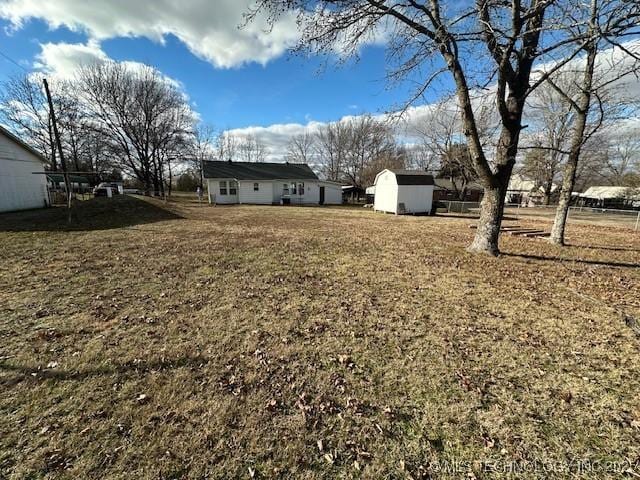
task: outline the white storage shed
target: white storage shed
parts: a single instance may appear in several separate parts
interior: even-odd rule
[[[385,169],[376,175],[374,183],[375,189],[374,210],[384,212],[398,214],[430,214],[433,202],[434,180],[432,175],[420,170],[397,170]]]
[[[49,205],[49,198],[46,177],[44,173],[45,160],[38,152],[7,130],[0,126],[0,212],[14,211],[28,209],[41,208]]]

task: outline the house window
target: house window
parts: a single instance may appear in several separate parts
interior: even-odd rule
[[[283,195],[289,195],[289,184],[285,184],[287,183],[283,184]]]
[[[219,186],[220,184],[220,195],[227,195],[227,181],[220,181]]]
[[[304,195],[305,188],[304,183],[300,183],[298,186],[298,189],[299,195]]]
[[[253,186],[253,190],[255,191],[259,191],[259,183],[254,183]]]
[[[229,182],[229,195],[237,195],[237,181],[232,180],[230,181]]]
[[[296,185],[297,184],[293,183],[291,185],[291,193],[292,195],[296,195],[297,194]]]

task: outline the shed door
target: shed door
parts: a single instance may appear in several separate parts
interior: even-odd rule
[[[322,205],[324,204],[325,200],[325,188],[324,186],[320,186],[319,199],[319,204]]]

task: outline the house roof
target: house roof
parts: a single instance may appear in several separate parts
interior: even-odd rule
[[[511,177],[508,186],[507,191],[514,192],[536,193],[543,194],[545,189],[535,181],[527,178],[524,175],[515,173]],[[551,189],[552,192],[554,192],[559,188],[557,184],[553,183]]]
[[[450,179],[444,178],[435,178],[434,182],[437,188],[450,191],[456,191],[461,189],[463,185],[456,183],[452,182]],[[483,190],[483,187],[479,183],[475,182],[469,182],[466,186],[466,190]]]
[[[1,125],[0,126],[0,133],[4,135],[17,144],[35,156],[43,163],[48,164],[47,159],[39,152],[34,148],[21,139],[10,131]]]
[[[591,186],[579,197],[597,199],[609,199],[624,198],[631,199],[640,198],[640,195],[634,194],[633,189],[627,187],[615,186]]]
[[[263,162],[259,163],[245,162],[213,161],[204,161],[204,178],[228,178],[238,180],[276,180],[280,179],[311,180],[318,180],[317,176],[307,164],[285,163],[271,163]]]
[[[434,185],[434,179],[432,175],[424,171],[420,170],[390,170],[392,169],[388,170],[395,174],[397,183],[399,185]]]

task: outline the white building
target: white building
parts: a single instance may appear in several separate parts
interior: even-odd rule
[[[374,210],[383,212],[399,214],[430,214],[432,209],[434,186],[434,180],[432,175],[420,170],[395,170],[385,169],[376,175],[374,183],[375,189]]]
[[[213,161],[205,161],[204,166],[204,176],[207,181],[209,202],[216,204],[254,204],[275,205],[284,204],[329,205],[342,203],[342,189],[339,183],[320,180],[307,164],[284,163]]]
[[[46,176],[44,174],[45,158],[35,150],[10,132],[0,126],[0,212],[12,211],[45,207],[49,205]]]
[[[615,186],[591,186],[583,193],[577,195],[579,204],[585,206],[607,208],[636,208],[640,206],[640,189],[635,189],[627,187]]]
[[[533,207],[544,204],[545,200],[544,188],[540,183],[527,178],[521,174],[515,173],[511,176],[507,189],[506,198],[506,203],[516,203],[522,206],[528,206]],[[557,193],[559,186],[554,183],[551,186],[550,196]]]

